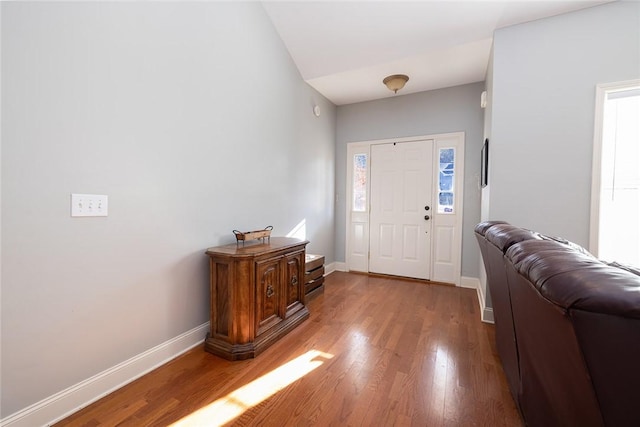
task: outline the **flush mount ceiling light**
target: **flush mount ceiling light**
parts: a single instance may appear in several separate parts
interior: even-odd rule
[[[394,75],[390,75],[383,79],[383,84],[385,84],[389,90],[394,91],[394,93],[403,88],[409,79],[408,75],[399,74]]]

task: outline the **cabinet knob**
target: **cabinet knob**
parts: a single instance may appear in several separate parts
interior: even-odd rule
[[[298,280],[297,276],[295,276],[291,278],[291,286],[294,286],[298,284]]]
[[[266,296],[269,298],[271,298],[274,294],[275,293],[272,285],[268,284],[266,290]]]

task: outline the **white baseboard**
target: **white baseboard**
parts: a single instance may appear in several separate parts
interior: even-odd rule
[[[115,366],[13,414],[0,421],[0,427],[29,427],[50,425],[66,417],[112,392],[118,389],[202,343],[209,329],[209,323],[207,322]]]
[[[472,277],[468,277],[462,276],[460,282],[460,287],[474,289],[478,289],[480,286],[480,282],[478,278]]]
[[[480,303],[481,315],[481,320],[486,323],[494,324],[494,319],[492,307],[486,307],[486,297],[483,291],[482,287],[479,282],[478,289],[478,298]]]
[[[325,269],[324,276],[326,276],[336,271],[336,263],[334,262],[330,263],[325,265]]]
[[[344,272],[350,271],[347,268],[347,264],[344,262],[335,262],[333,263],[334,265],[335,271],[339,271]]]
[[[489,323],[494,324],[494,318],[493,311],[491,307],[485,307],[482,312],[482,315],[481,320],[486,323]]]
[[[464,277],[464,275],[461,279],[461,284],[460,286],[465,288],[476,289],[477,293],[481,316],[481,320],[486,323],[494,323],[493,311],[491,307],[486,307],[486,301],[479,278],[469,277]]]

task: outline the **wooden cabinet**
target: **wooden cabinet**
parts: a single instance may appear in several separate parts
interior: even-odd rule
[[[249,244],[245,246],[229,245],[210,248],[206,252],[210,259],[210,285],[211,295],[210,318],[210,331],[205,342],[205,350],[230,360],[240,360],[254,357],[278,339],[309,317],[309,312],[305,304],[305,248],[308,242],[293,238],[271,237],[268,242]]]

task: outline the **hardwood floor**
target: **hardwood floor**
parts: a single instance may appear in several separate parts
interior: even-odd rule
[[[325,292],[309,300],[310,318],[255,359],[231,362],[205,352],[203,347],[198,347],[62,421],[56,426],[164,426],[173,424],[191,426],[213,426],[217,425],[260,426],[523,426],[509,391],[495,350],[493,325],[481,323],[475,290],[391,278],[336,272],[325,278]]]

